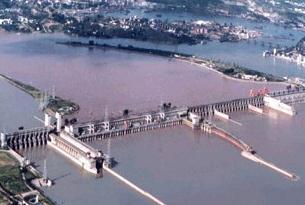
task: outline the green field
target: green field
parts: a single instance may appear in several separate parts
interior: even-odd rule
[[[13,194],[17,194],[22,192],[29,191],[29,190],[24,183],[22,179],[21,172],[18,162],[12,157],[7,153],[3,152],[0,152],[0,183],[3,188],[7,191]]]

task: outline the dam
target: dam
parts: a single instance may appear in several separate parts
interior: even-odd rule
[[[98,175],[102,173],[102,169],[104,161],[104,157],[102,151],[98,151],[93,149],[89,146],[83,143],[72,136],[68,133],[64,131],[57,134],[53,133],[49,135],[49,141],[48,145],[70,159],[71,160],[80,166],[86,171],[87,171],[93,174]]]
[[[55,150],[75,163],[84,170],[97,176],[102,176],[102,170],[105,170],[118,179],[136,191],[158,204],[165,204],[165,203],[135,185],[124,177],[113,171],[111,160],[105,160],[112,158],[100,150],[96,150],[84,142],[99,140],[158,129],[185,125],[195,130],[201,130],[219,137],[223,139],[236,147],[244,158],[265,166],[283,175],[291,180],[298,180],[298,176],[290,172],[280,168],[260,157],[252,147],[237,137],[216,126],[210,121],[215,115],[220,116],[225,116],[224,120],[230,118],[229,114],[235,112],[253,110],[259,110],[266,106],[266,98],[270,98],[280,102],[286,106],[292,106],[289,102],[286,103],[280,99],[293,98],[289,95],[297,96],[298,100],[302,96],[305,90],[300,90],[292,93],[284,92],[279,92],[276,94],[267,94],[264,96],[257,96],[203,105],[180,107],[173,106],[166,103],[157,110],[135,114],[130,114],[114,118],[107,118],[88,122],[84,122],[72,124],[63,124],[63,117],[56,113],[55,116],[56,121],[55,126],[51,126],[52,116],[45,114],[44,127],[25,130],[21,130],[11,133],[1,133],[0,139],[2,148],[9,147],[16,151],[27,148],[47,145]],[[275,106],[274,109],[280,111],[280,108]]]

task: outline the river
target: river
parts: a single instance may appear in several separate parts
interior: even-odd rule
[[[180,127],[155,131],[116,138],[111,140],[111,153],[118,162],[115,170],[168,204],[300,204],[304,203],[304,188],[305,165],[303,161],[305,141],[304,134],[304,107],[298,106],[298,116],[292,118],[272,111],[267,115],[260,116],[252,113],[243,112],[233,114],[233,119],[242,123],[242,127],[231,123],[216,122],[235,134],[251,145],[265,158],[284,168],[294,172],[302,178],[299,182],[292,182],[266,168],[244,159],[237,150],[229,144],[216,137],[193,131],[185,127]],[[56,90],[56,94],[80,104],[81,109],[77,116],[80,120],[99,119],[103,117],[105,108],[112,114],[121,114],[118,112],[128,107],[134,112],[150,109],[155,109],[160,103],[169,101],[178,106],[200,104],[247,96],[251,88],[257,89],[266,86],[276,90],[285,87],[280,84],[267,85],[228,79],[214,72],[181,62],[153,56],[110,50],[90,50],[86,48],[72,48],[54,43],[59,40],[65,40],[69,38],[61,34],[45,35],[38,34],[22,35],[1,33],[0,38],[0,72],[44,90],[51,90],[54,84]],[[47,159],[48,174],[55,182],[55,186],[43,190],[48,195],[60,204],[79,205],[88,204],[149,204],[151,203],[106,173],[104,177],[99,179],[82,172],[78,167],[56,152],[48,148],[22,150],[23,154],[39,165],[38,169],[42,170],[43,160]],[[10,86],[6,82],[0,81],[1,101],[1,129],[16,129],[20,126],[38,126],[39,122],[33,118],[34,114],[41,117],[37,103],[29,96]],[[95,147],[107,150],[107,141],[90,144]],[[223,55],[226,44],[219,44],[219,58]],[[239,46],[244,49],[245,44],[229,44],[228,48]],[[240,55],[241,50],[234,54],[228,51],[227,56]],[[287,67],[293,74],[294,66],[287,63]],[[245,53],[256,50],[254,45]],[[252,67],[256,67],[256,61],[252,60]],[[216,54],[217,43],[213,43]],[[192,52],[196,52],[196,46]]]
[[[197,20],[214,21],[222,24],[227,23],[227,24],[240,25],[246,28],[261,31],[263,35],[257,39],[238,43],[231,43],[209,42],[205,45],[195,45],[197,46],[183,45],[175,46],[144,42],[130,41],[132,40],[121,39],[119,43],[123,45],[134,44],[145,47],[160,48],[178,52],[183,52],[199,56],[222,60],[230,63],[234,62],[252,69],[281,76],[296,77],[305,78],[305,68],[280,59],[276,59],[272,57],[268,58],[264,58],[262,55],[265,50],[270,50],[269,44],[274,47],[294,46],[299,40],[305,36],[305,32],[289,28],[284,28],[280,26],[265,22],[261,22],[251,21],[239,18],[234,18],[211,16],[207,16],[203,14],[191,14],[187,12],[160,12],[156,11],[150,12],[135,9],[126,15],[119,13],[111,13],[107,15],[122,17],[134,17],[132,16],[160,19],[169,21],[184,20]],[[112,44],[115,44],[119,41],[115,40]],[[161,18],[156,16],[161,14]]]
[[[250,89],[262,88],[267,84],[261,83],[248,83],[230,80],[218,74],[191,64],[165,58],[106,49],[90,50],[86,48],[73,48],[63,45],[55,44],[56,40],[68,38],[62,35],[3,35],[1,41],[6,43],[2,44],[0,52],[0,59],[3,65],[0,72],[42,89],[51,92],[54,85],[57,95],[76,102],[82,107],[77,116],[81,121],[103,118],[106,106],[111,114],[115,115],[127,108],[134,112],[139,112],[145,110],[156,109],[163,102],[170,102],[174,105],[179,106],[202,104],[245,96],[248,96]],[[284,86],[275,83],[274,89]]]

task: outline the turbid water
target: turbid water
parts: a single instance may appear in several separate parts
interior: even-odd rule
[[[230,99],[248,95],[251,88],[263,88],[266,84],[247,83],[229,80],[211,71],[186,63],[153,56],[136,54],[128,52],[120,52],[113,50],[90,50],[86,48],[73,48],[62,45],[54,44],[58,39],[67,38],[61,35],[48,36],[40,35],[11,36],[3,35],[2,42],[12,41],[1,46],[0,55],[2,66],[0,72],[37,87],[41,89],[50,91],[55,85],[56,94],[63,97],[79,103],[81,107],[78,117],[82,119],[101,119],[104,115],[105,106],[111,112],[117,112],[127,108],[137,112],[149,109],[155,109],[163,102],[170,102],[178,106],[202,104]],[[276,84],[275,89],[283,86]]]
[[[299,114],[294,118],[273,112],[268,115],[259,116],[255,114],[243,112],[234,114],[233,119],[244,124],[240,126],[221,122],[217,123],[240,137],[251,145],[265,158],[298,174],[302,179],[297,182],[292,182],[266,168],[244,159],[234,147],[218,138],[193,131],[185,127],[161,130],[116,138],[111,141],[111,153],[119,163],[114,169],[133,182],[169,204],[304,204],[304,188],[305,166],[303,159],[305,142],[304,131],[304,119],[305,115],[303,106],[298,106]],[[169,101],[176,105],[204,104],[248,95],[250,88],[260,88],[267,85],[234,81],[207,70],[203,70],[193,65],[152,56],[109,50],[89,50],[85,48],[72,48],[55,44],[56,40],[68,38],[61,35],[26,35],[2,34],[0,44],[0,72],[45,90],[50,90],[55,84],[57,95],[70,99],[80,104],[81,109],[77,116],[81,120],[103,118],[106,105],[112,114],[127,108],[137,111],[156,108],[161,102]],[[83,172],[74,164],[56,152],[47,148],[21,151],[40,166],[47,159],[48,175],[55,180],[55,186],[44,190],[48,195],[60,204],[80,205],[85,204],[149,204],[151,203],[106,173],[104,178],[97,179]],[[1,125],[11,129],[23,125],[39,125],[32,115],[41,115],[37,110],[38,105],[27,95],[1,81]],[[108,140],[90,144],[107,152]],[[283,85],[276,84],[267,87],[274,89],[283,89]]]
[[[20,127],[29,128],[37,126],[41,126],[41,123],[34,118],[34,116],[39,117],[43,116],[38,109],[38,104],[28,95],[22,92],[16,88],[1,80],[0,81],[0,103],[1,101],[0,112],[1,115],[0,120],[0,130],[8,132],[14,131]]]

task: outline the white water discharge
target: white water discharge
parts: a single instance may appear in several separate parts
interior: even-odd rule
[[[259,114],[263,114],[264,113],[262,108],[257,107],[250,104],[248,106],[249,110]]]

